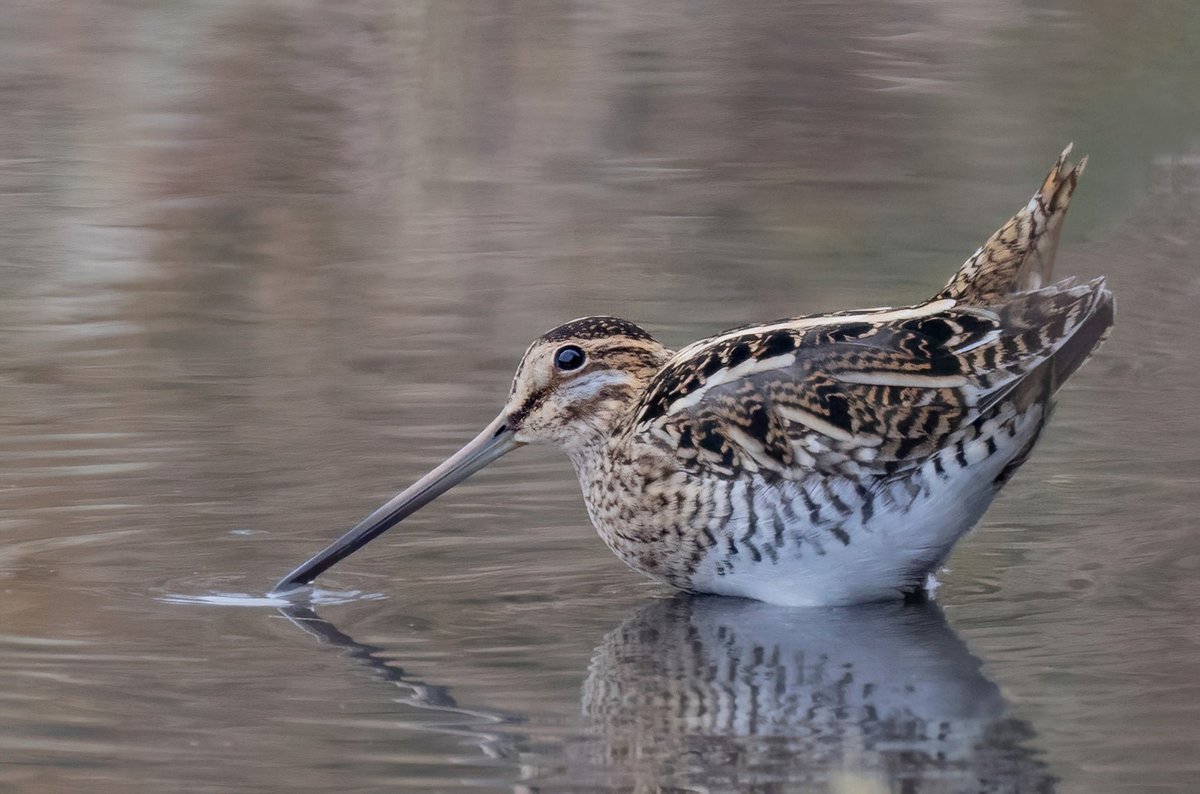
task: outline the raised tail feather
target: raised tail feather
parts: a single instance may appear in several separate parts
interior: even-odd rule
[[[1104,341],[1114,321],[1114,299],[1102,277],[1080,284],[1073,277],[1052,284],[1052,269],[1063,221],[1087,158],[1074,165],[1068,158],[1072,147],[1068,144],[1029,203],[995,233],[960,268],[935,299],[953,299],[961,306],[977,306],[998,313],[1004,319],[1012,355],[1021,360],[1020,350],[1043,350],[1050,354],[1020,376],[1009,389],[998,389],[989,401],[1011,400],[1022,410],[1041,402],[1048,412],[1052,396]]]
[[[982,247],[965,262],[935,299],[953,298],[961,304],[986,306],[1003,303],[1008,295],[1040,288],[1050,282],[1062,222],[1078,180],[1088,162],[1085,156],[1076,165],[1067,160],[1072,148],[1069,144],[1059,157],[1038,191],[1024,207],[986,241]]]

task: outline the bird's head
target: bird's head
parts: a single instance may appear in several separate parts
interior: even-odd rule
[[[576,461],[610,437],[633,408],[652,377],[666,362],[672,353],[636,324],[613,317],[597,316],[570,321],[538,337],[526,351],[516,371],[508,401],[498,416],[478,435],[455,454],[377,510],[313,558],[302,564],[277,584],[272,593],[285,593],[312,582],[317,576],[441,494],[513,449],[532,443],[550,443],[562,448]]]
[[[587,317],[564,324],[537,338],[527,350],[515,374],[509,399],[497,421],[503,422],[518,444],[549,443],[563,448],[572,455],[609,437],[639,398],[652,377],[666,361],[671,353],[639,326],[613,317]]]

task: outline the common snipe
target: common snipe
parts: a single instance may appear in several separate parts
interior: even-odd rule
[[[525,443],[551,443],[565,450],[576,469],[590,517],[607,545],[633,569],[681,589],[746,597],[789,605],[844,604],[896,597],[919,589],[1030,453],[1047,418],[1053,394],[1099,345],[1113,322],[1113,299],[1103,280],[1049,282],[1060,226],[1086,160],[1070,164],[1067,147],[1031,201],[967,260],[943,289],[923,304],[790,318],[728,330],[671,352],[636,324],[612,317],[588,317],[563,324],[532,342],[517,369],[508,402],[498,417],[465,447],[280,581],[275,594],[298,588],[482,467]]]

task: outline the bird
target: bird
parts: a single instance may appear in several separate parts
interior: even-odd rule
[[[496,418],[463,448],[279,581],[270,595],[293,593],[412,513],[500,457],[526,444],[551,444],[565,451],[577,474],[588,515],[606,546],[631,569],[680,590],[752,599],[787,606],[845,605],[918,596],[960,538],[976,525],[998,492],[1028,458],[1048,419],[1056,392],[1105,339],[1114,321],[1114,298],[1104,278],[1052,280],[1052,268],[1065,213],[1088,158],[1071,163],[1067,146],[1031,199],[960,266],[943,288],[924,302],[898,308],[869,308],[799,316],[736,327],[671,351],[633,321],[593,315],[561,324],[532,341],[518,365],[506,404]]]

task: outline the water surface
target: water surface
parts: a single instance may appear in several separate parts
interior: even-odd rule
[[[730,3],[294,2],[0,4],[0,673],[0,788],[25,791],[491,790],[1190,791],[1200,778],[1198,485],[1200,302],[1200,8],[1189,2],[992,2]],[[276,579],[473,435],[501,407],[513,368],[531,337],[573,316],[611,312],[642,323],[671,346],[754,319],[920,300],[1026,199],[1068,140],[1093,157],[1067,224],[1058,272],[1109,276],[1118,302],[1117,328],[1102,353],[1071,382],[1038,451],[951,560],[935,604],[807,611],[676,596],[627,572],[593,535],[566,460],[551,450],[522,450],[440,500],[323,578],[314,606],[261,598]]]

